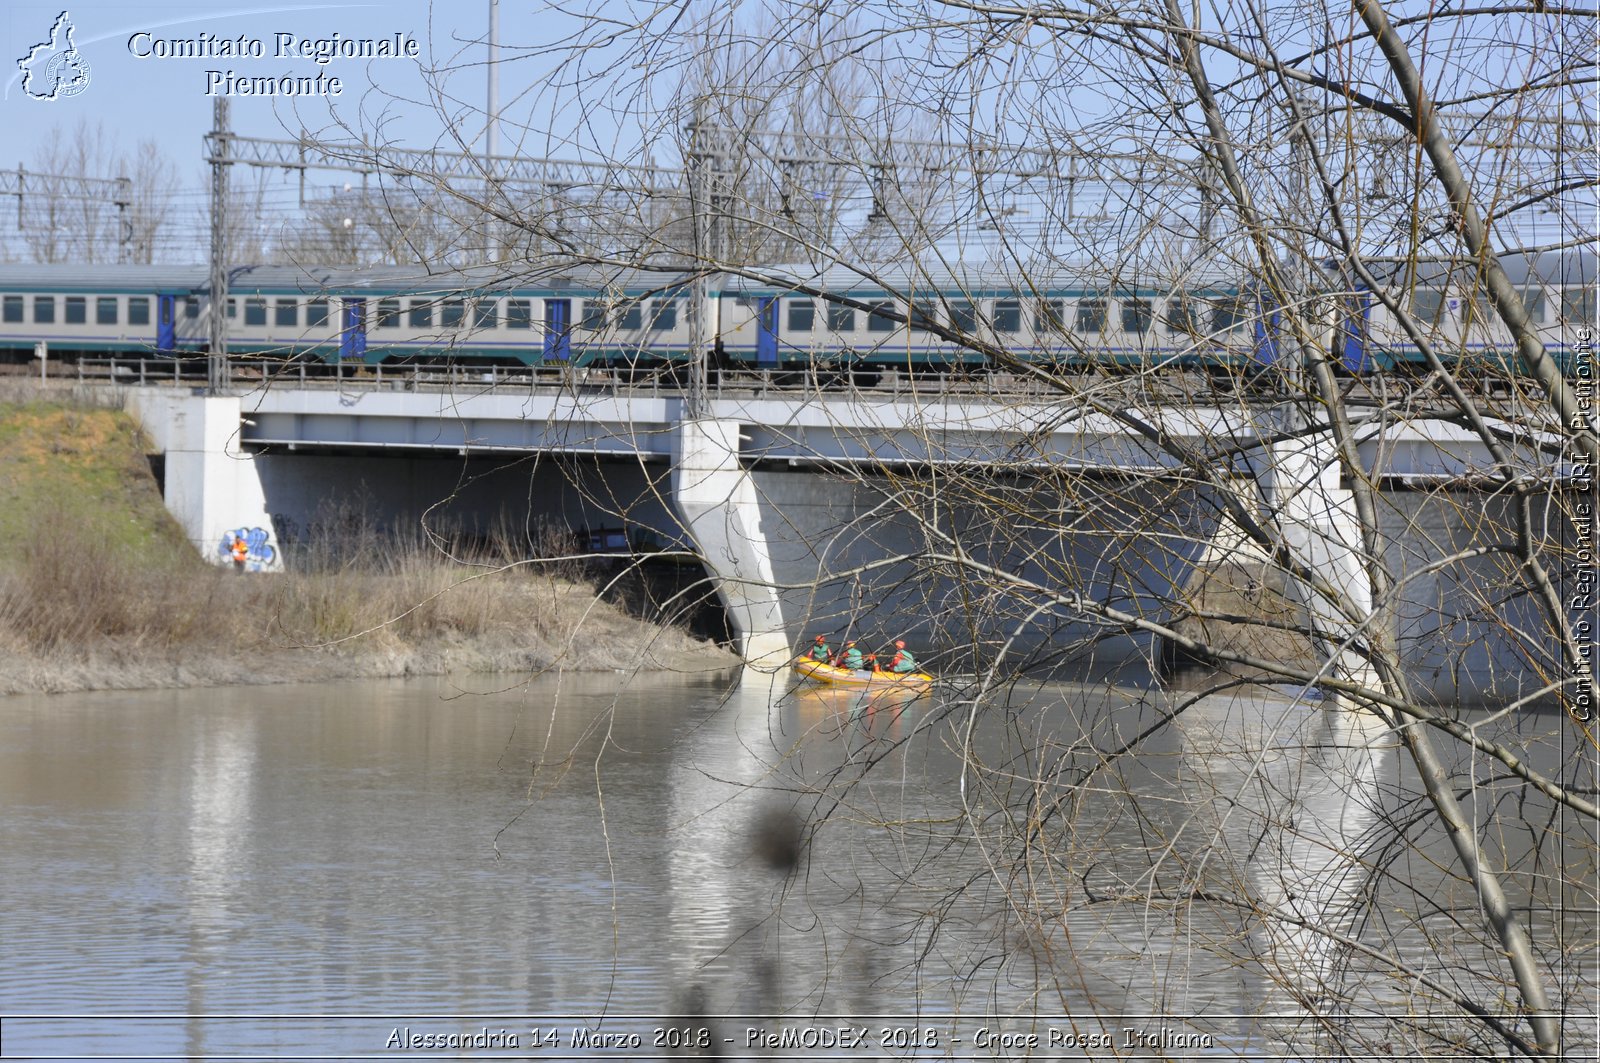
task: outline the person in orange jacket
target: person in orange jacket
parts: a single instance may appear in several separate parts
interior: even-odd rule
[[[914,656],[905,648],[904,640],[897,640],[894,644],[896,652],[889,662],[885,670],[894,673],[903,674],[918,671],[919,665]]]
[[[242,536],[235,535],[230,550],[230,554],[236,571],[243,573],[248,557],[248,545]]]

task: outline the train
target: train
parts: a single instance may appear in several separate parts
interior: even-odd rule
[[[1023,281],[987,270],[946,268],[937,272],[902,265],[877,271],[781,267],[695,279],[686,273],[589,269],[553,271],[512,280],[489,271],[435,274],[395,267],[348,269],[260,266],[231,270],[226,304],[228,348],[235,356],[305,360],[324,365],[382,365],[449,362],[531,366],[561,365],[637,372],[682,366],[701,342],[717,367],[793,372],[823,367],[866,373],[892,368],[918,372],[984,371],[1000,359],[1062,367],[1129,370],[1179,366],[1231,372],[1268,367],[1284,357],[1283,302],[1249,281],[1194,275],[1178,286],[1109,280],[1088,271],[1033,274]],[[53,354],[195,357],[207,353],[212,308],[206,267],[0,265],[0,351],[29,356],[40,342]],[[1505,371],[1515,346],[1466,270],[1414,263],[1388,268],[1389,285],[1448,357],[1491,371]],[[1586,250],[1512,258],[1505,264],[1549,350],[1569,374],[1592,341],[1596,310],[1596,255]],[[1425,360],[1382,301],[1360,284],[1334,280],[1329,272],[1308,294],[1335,308],[1323,336],[1338,369],[1357,375],[1418,367]],[[690,310],[697,291],[704,300],[698,333]]]

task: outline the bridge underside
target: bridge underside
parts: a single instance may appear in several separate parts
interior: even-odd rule
[[[944,673],[978,672],[994,664],[1085,679],[1145,682],[1157,671],[1160,649],[1152,635],[1133,631],[1115,615],[1177,621],[1195,568],[1226,526],[1217,489],[1163,468],[1158,455],[1097,425],[1062,434],[1025,461],[1027,433],[969,421],[958,431],[824,427],[814,409],[789,425],[735,416],[688,422],[670,405],[595,408],[499,396],[492,409],[471,403],[431,420],[374,395],[343,410],[334,396],[276,397],[276,405],[242,413],[240,400],[170,395],[131,403],[168,457],[168,501],[200,551],[214,557],[221,536],[240,527],[262,528],[279,561],[320,540],[418,535],[421,522],[461,544],[509,533],[536,551],[557,552],[577,529],[610,532],[635,551],[695,547],[708,564],[746,655],[776,661],[813,634],[855,638],[872,650],[903,636]],[[1545,625],[1506,554],[1481,549],[1506,537],[1509,503],[1465,489],[1385,492],[1380,518],[1386,562],[1405,587],[1396,606],[1401,650],[1417,690],[1445,701],[1502,701],[1526,693],[1541,674],[1560,674],[1525,635]],[[1413,442],[1410,471],[1448,474],[1471,458]],[[1553,518],[1534,532],[1556,557],[1564,521]],[[1092,468],[1114,457],[1122,470]],[[1474,556],[1438,565],[1457,550]]]

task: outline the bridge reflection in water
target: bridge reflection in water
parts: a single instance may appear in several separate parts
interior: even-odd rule
[[[404,1015],[567,1016],[562,1022],[646,1033],[666,1017],[740,1016],[729,1036],[844,1017],[859,1023],[974,1029],[1205,1035],[1220,1052],[1308,1054],[1338,1033],[1350,1047],[1478,1030],[1436,986],[1445,959],[1451,984],[1494,1008],[1496,963],[1473,950],[1444,840],[1412,830],[1416,785],[1372,721],[1276,688],[1187,696],[1046,683],[972,699],[957,678],[914,701],[837,698],[757,675],[735,688],[724,679],[637,675],[517,677],[30,698],[0,702],[0,848],[18,857],[0,864],[0,986],[9,1052],[76,1058],[110,1054],[362,1055],[377,1050],[393,1026],[439,1029]],[[1593,906],[1541,892],[1538,875],[1506,878],[1553,954],[1594,939]],[[1579,838],[1539,841],[1549,806],[1525,801],[1506,837],[1506,864],[1585,859]],[[1516,731],[1536,769],[1555,770],[1562,716],[1483,719],[1485,735]],[[1575,964],[1553,973],[1552,992],[1582,1008],[1594,975]],[[69,1025],[14,1017],[94,1010],[153,1019]],[[470,1032],[496,1017],[445,1026]]]

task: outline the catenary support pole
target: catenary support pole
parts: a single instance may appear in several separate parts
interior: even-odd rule
[[[229,152],[228,99],[219,96],[214,102],[213,129],[208,138],[208,159],[212,170],[208,390],[213,396],[222,393],[228,385],[227,354],[227,304],[228,294],[227,239],[228,161]]]

